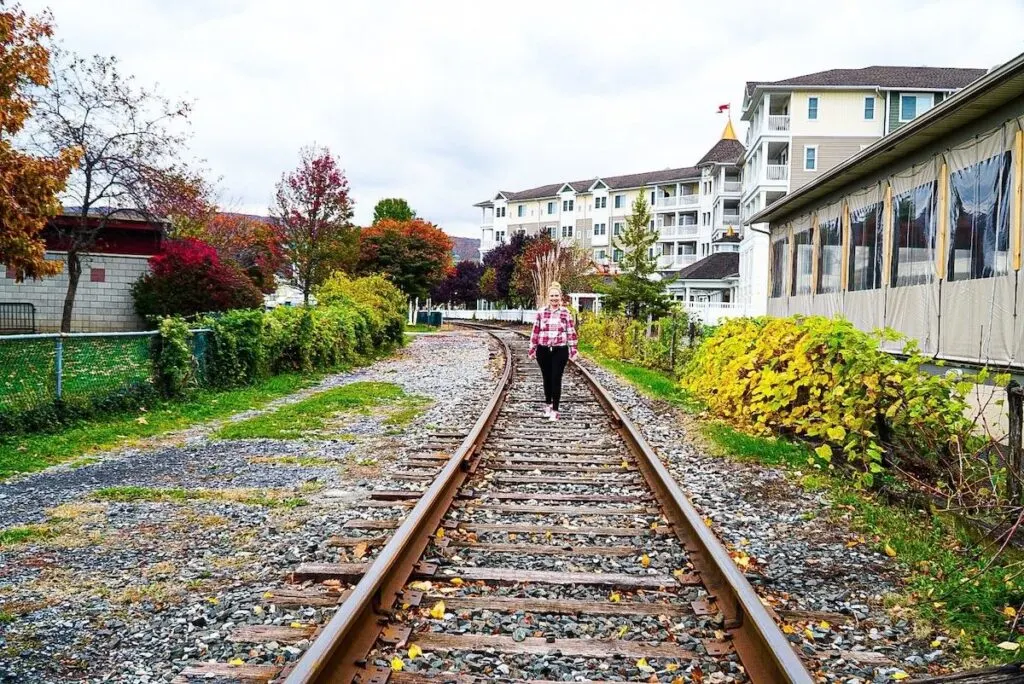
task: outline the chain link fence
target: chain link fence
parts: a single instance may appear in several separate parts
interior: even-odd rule
[[[0,414],[14,415],[62,402],[75,405],[86,405],[104,401],[107,397],[120,396],[148,389],[152,383],[152,346],[156,331],[147,332],[40,334],[0,336]],[[207,330],[192,330],[193,353],[200,378],[205,380],[206,368]]]

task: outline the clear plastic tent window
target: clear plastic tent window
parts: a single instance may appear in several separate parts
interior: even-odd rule
[[[792,295],[810,294],[812,290],[813,239],[813,228],[808,228],[794,234],[794,250],[795,254],[793,270],[793,284]]]
[[[883,203],[879,202],[857,209],[850,209],[850,220],[849,280],[848,285],[849,291],[858,291],[882,288],[883,252]]]
[[[951,281],[985,278],[1010,273],[1010,222],[1011,154],[1006,152],[950,173],[950,236],[948,268],[948,276]]]
[[[788,239],[784,238],[775,241],[772,245],[771,254],[771,280],[772,284],[771,297],[776,298],[785,296],[786,292],[786,275],[788,271],[787,265],[789,253],[789,246]]]
[[[934,273],[934,255],[937,227],[937,182],[930,181],[893,197],[893,220],[892,287],[930,283]]]
[[[817,292],[822,293],[840,292],[841,286],[842,235],[840,218],[836,216],[827,220],[819,220],[819,231],[820,251],[819,255]]]

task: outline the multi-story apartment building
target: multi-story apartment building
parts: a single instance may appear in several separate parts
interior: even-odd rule
[[[743,160],[743,185],[740,211],[744,221],[790,192],[818,178],[823,173],[856,154],[881,137],[896,130],[986,73],[985,69],[881,66],[858,69],[835,69],[773,82],[747,82],[741,118],[749,123]],[[739,298],[747,314],[761,314],[766,312],[768,247],[766,224],[746,226],[740,248],[740,275]]]
[[[744,151],[729,122],[721,140],[694,166],[551,184],[517,192],[499,191],[492,199],[476,204],[482,211],[480,257],[517,231],[529,235],[544,234],[581,245],[590,251],[596,264],[614,269],[622,254],[614,245],[614,238],[624,230],[632,205],[639,193],[643,193],[650,206],[652,217],[651,228],[659,232],[659,240],[653,251],[659,272],[670,273],[691,265],[717,251],[735,251],[736,243],[722,236],[738,234],[741,183],[739,162]]]

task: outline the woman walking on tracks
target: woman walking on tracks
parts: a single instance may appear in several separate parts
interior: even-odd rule
[[[545,416],[551,421],[558,421],[562,379],[566,362],[577,357],[577,335],[571,313],[563,306],[561,286],[557,282],[550,285],[548,293],[548,305],[537,313],[530,341],[529,357],[537,359],[543,378],[545,401]]]

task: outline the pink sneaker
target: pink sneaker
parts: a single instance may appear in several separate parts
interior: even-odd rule
[[[554,410],[552,410],[549,414],[548,416],[548,420],[552,422],[553,422],[557,421],[559,416],[559,412]]]
[[[544,411],[544,417],[549,417],[552,411],[552,407],[551,404],[545,404]]]

